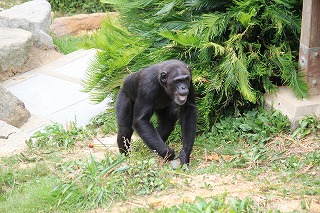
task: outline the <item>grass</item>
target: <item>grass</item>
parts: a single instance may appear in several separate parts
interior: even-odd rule
[[[319,206],[320,188],[320,153],[318,117],[306,117],[293,135],[288,130],[289,121],[277,111],[270,113],[259,109],[249,111],[238,117],[228,116],[221,119],[208,134],[202,134],[197,137],[191,159],[192,169],[185,171],[181,169],[173,170],[145,147],[140,140],[134,141],[130,155],[126,157],[110,151],[98,152],[98,148],[89,149],[88,144],[96,137],[116,131],[114,114],[112,110],[93,118],[90,125],[84,128],[77,128],[75,123],[71,123],[65,130],[60,124],[54,124],[35,134],[28,142],[29,150],[23,153],[0,159],[0,212],[86,212],[91,210],[108,209],[123,207],[128,212],[283,212],[280,206],[294,201],[295,207],[288,212],[307,212]],[[176,149],[180,149],[179,132],[175,132],[169,143]],[[195,197],[194,201],[188,199],[186,203],[185,197]],[[165,207],[164,202],[168,202],[170,207]]]
[[[38,178],[28,182],[27,184],[24,184],[13,191],[13,193],[8,196],[5,200],[1,201],[0,210],[2,212],[43,212],[46,210],[50,211],[54,210],[56,205],[57,201],[51,194],[51,191],[54,186],[56,180],[47,178]]]
[[[260,212],[258,207],[255,205],[253,200],[248,198],[242,199],[233,198],[227,201],[225,193],[224,195],[213,198],[208,200],[208,201],[200,197],[196,198],[195,202],[191,203],[183,204],[167,208],[163,208],[155,212],[158,213],[177,213],[175,212],[183,213],[187,213],[220,212],[238,212],[255,213]],[[140,209],[135,210],[140,213],[146,213],[150,211],[145,209],[140,208]]]
[[[19,4],[29,1],[27,0],[0,0],[0,8],[7,9],[8,9],[18,4]]]
[[[72,147],[76,141],[85,141],[91,138],[95,135],[95,131],[90,131],[90,129],[85,129],[81,127],[77,127],[76,122],[70,122],[68,126],[65,128],[60,124],[56,123],[46,126],[43,130],[35,132],[26,143],[30,149],[35,147],[48,149],[61,147],[65,148]]]
[[[84,43],[89,39],[90,39],[90,35],[86,33],[86,34],[76,36],[72,36],[68,35],[61,37],[56,37],[53,35],[52,34],[53,42],[63,54],[68,54],[82,48]]]

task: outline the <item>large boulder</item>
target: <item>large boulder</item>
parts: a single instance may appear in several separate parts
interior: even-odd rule
[[[13,7],[9,9],[0,12],[0,28],[17,28],[26,30],[32,32],[34,42],[37,47],[48,48],[54,48],[51,36],[48,35],[50,27],[51,19],[51,5],[45,0],[33,0]]]
[[[94,13],[92,14],[80,14],[72,16],[66,17],[55,18],[52,23],[50,27],[51,32],[56,36],[59,37],[67,35],[76,35],[84,31],[89,31],[94,30],[100,28],[102,20],[106,17],[106,13]],[[115,18],[119,14],[115,12],[109,12],[107,15],[111,18]]]
[[[25,107],[24,103],[16,97],[9,91],[0,85],[0,120],[2,120],[11,125],[16,127],[20,127],[31,117],[30,113]]]
[[[0,29],[0,82],[20,71],[27,60],[30,52],[33,45],[32,36],[31,32],[20,29]]]

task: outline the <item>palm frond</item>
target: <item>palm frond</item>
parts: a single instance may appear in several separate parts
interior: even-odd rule
[[[82,80],[84,86],[83,91],[91,93],[91,100],[95,102],[101,102],[107,95],[112,93],[116,87],[120,87],[120,82],[115,79],[121,79],[121,76],[128,73],[127,66],[150,45],[146,41],[145,39],[135,37],[119,24],[116,20],[106,19],[102,24],[101,30],[97,34],[90,47],[101,48],[90,65],[86,73],[86,77]]]
[[[201,45],[201,41],[200,38],[195,35],[189,34],[185,34],[177,33],[170,31],[163,31],[158,34],[164,37],[168,39],[174,41],[183,46],[190,47],[197,47]]]
[[[294,1],[290,0],[273,0],[276,4],[281,5],[285,8],[289,9],[293,9]]]
[[[232,3],[232,0],[223,0],[225,1],[217,0],[187,0],[185,4],[188,8],[189,6],[191,10],[198,11],[212,11],[217,10],[223,8],[225,8]]]
[[[223,40],[222,38],[227,30],[230,22],[230,18],[228,15],[221,13],[215,12],[217,13],[206,14],[202,15],[200,20],[195,21],[188,32],[200,36],[207,41],[218,41]]]
[[[278,8],[271,7],[266,9],[265,16],[269,16],[267,17],[263,17],[269,19],[272,23],[270,27],[277,30],[274,36],[274,41],[276,42],[283,41],[287,36],[286,34],[290,32],[290,34],[294,33],[293,34],[297,40],[299,39],[300,31],[300,19],[298,19],[294,16],[289,14],[285,11],[282,10]],[[287,29],[291,31],[289,31],[285,30]]]
[[[154,0],[137,0],[133,1],[129,0],[99,0],[103,3],[115,5],[121,6],[125,5],[127,7],[134,8],[141,7],[145,7],[154,2],[152,1]]]
[[[304,81],[305,77],[304,71],[303,73],[302,70],[298,70],[294,69],[296,70],[292,70],[291,80],[290,81],[289,86],[293,91],[298,98],[307,98],[308,96],[308,86],[305,80]]]
[[[155,15],[161,15],[170,13],[174,7],[176,3],[176,1],[172,1],[172,2],[166,4],[161,8],[162,9],[158,11]]]
[[[256,95],[253,89],[250,85],[249,80],[249,73],[246,66],[245,59],[237,56],[237,55],[234,51],[230,51],[226,56],[224,61],[220,64],[219,68],[224,75],[223,76],[225,80],[224,83],[225,94],[228,95],[233,92],[235,88],[243,95],[245,99],[253,103],[257,102],[256,101]]]
[[[166,22],[162,24],[161,23],[160,31],[172,30],[175,31],[180,30],[184,30],[188,28],[189,26],[190,28],[191,23],[184,21],[168,21],[170,22]]]
[[[303,73],[298,69],[298,62],[294,61],[294,60],[290,51],[289,47],[287,45],[283,45],[279,47],[271,46],[269,51],[270,51],[271,60],[277,67],[280,71],[281,73],[281,77],[284,81],[293,91],[299,98],[303,98],[307,97],[308,93],[308,89],[307,84],[304,79]]]

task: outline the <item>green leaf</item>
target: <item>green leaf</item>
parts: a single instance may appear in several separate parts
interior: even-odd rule
[[[252,130],[252,127],[248,124],[241,124],[239,127],[244,131],[248,131]]]
[[[161,15],[166,14],[170,12],[171,12],[171,11],[174,7],[176,3],[176,1],[174,1],[165,5],[164,6],[161,10],[156,13],[156,15]]]
[[[199,47],[201,43],[200,39],[196,36],[191,34],[181,34],[168,31],[161,31],[163,32],[159,32],[159,36],[160,35],[168,39],[176,42],[181,45],[188,47]]]
[[[249,13],[248,13],[240,11],[239,14],[239,20],[244,27],[248,27],[250,24],[252,17],[254,17],[256,14],[256,10],[253,8],[252,7]]]

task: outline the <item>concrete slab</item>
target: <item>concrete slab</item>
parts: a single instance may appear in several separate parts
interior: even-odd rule
[[[85,126],[89,122],[91,118],[108,108],[108,104],[111,100],[110,99],[106,99],[102,102],[98,104],[93,104],[87,99],[84,100],[79,102],[73,105],[63,109],[46,117],[47,118],[53,122],[56,122],[64,124],[69,122],[72,121],[76,121],[78,127],[79,126]]]
[[[307,99],[298,99],[288,87],[280,87],[279,91],[276,94],[272,95],[269,94],[265,95],[265,100],[266,98],[265,104],[267,108],[273,108],[280,111],[290,119],[291,125],[292,130],[296,129],[299,125],[299,122],[304,116],[313,114],[319,117],[320,113],[320,96],[313,96]]]
[[[55,60],[40,67],[21,74],[19,75],[14,76],[6,81],[1,83],[5,88],[7,88],[16,84],[18,84],[24,81],[37,75],[42,74],[54,75],[57,72],[53,72],[53,70],[79,59],[88,55],[91,55],[96,53],[96,49],[92,49],[88,50],[79,50],[63,56]],[[66,80],[71,81],[71,80],[67,78],[63,78]]]
[[[17,97],[24,102],[26,107],[30,112],[32,114],[44,117],[48,116],[63,109],[88,98],[88,94],[82,93],[81,91],[82,87],[78,84],[77,84],[46,75],[42,74],[32,77],[16,85],[6,88],[13,93]]]
[[[107,99],[99,104],[93,104],[89,99],[89,94],[81,92],[82,88],[81,81],[85,74],[90,62],[94,57],[96,50],[92,49],[90,50],[82,50],[63,56],[55,61],[38,68],[14,77],[2,83],[3,86],[24,102],[25,106],[32,114],[31,118],[18,130],[23,140],[20,145],[16,144],[15,140],[17,140],[18,134],[7,139],[0,140],[0,150],[6,150],[9,152],[17,150],[9,148],[14,146],[25,148],[24,140],[35,132],[54,122],[57,122],[66,125],[72,121],[76,121],[78,126],[85,126],[93,116],[94,116],[107,109],[111,99]],[[0,126],[0,135],[7,134]]]
[[[31,115],[31,116],[28,121],[28,122],[23,125],[23,126],[19,129],[27,133],[29,137],[33,135],[33,133],[41,129],[45,126],[52,124],[53,122],[46,118],[41,117],[36,115]]]
[[[59,67],[53,70],[53,72],[54,72],[65,75],[69,77],[75,78],[81,81],[85,74],[88,67],[88,66],[93,59],[95,55],[95,52],[92,52],[92,53],[82,57],[67,64]]]

